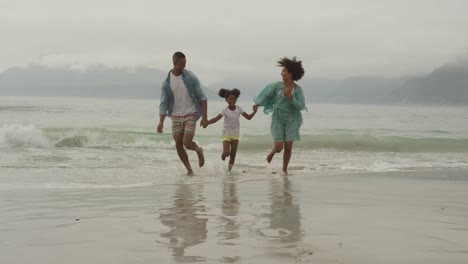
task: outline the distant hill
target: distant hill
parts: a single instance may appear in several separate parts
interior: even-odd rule
[[[405,79],[389,79],[374,77],[358,77],[341,80],[311,79],[303,79],[297,82],[304,89],[304,93],[309,102],[336,103],[385,103],[385,99],[395,88],[399,87],[404,83]],[[212,91],[217,91],[221,88],[239,88],[241,91],[241,100],[250,100],[256,95],[270,82],[280,81],[282,79],[273,80],[243,79],[238,79],[226,80],[212,84],[208,86]]]
[[[49,68],[37,65],[33,65],[23,68],[12,68],[0,73],[0,96],[53,96],[117,98],[134,98],[159,99],[161,83],[166,76],[167,72],[158,69],[143,67],[130,70],[126,69],[111,68],[106,66],[95,66],[83,71],[64,68]],[[309,103],[347,103],[370,104],[441,104],[468,105],[468,63],[459,63],[438,68],[426,76],[399,78],[357,77],[340,80],[304,79],[298,82],[302,87]],[[209,100],[223,100],[217,96],[217,91],[221,88],[238,88],[242,91],[240,100],[250,100],[269,83],[281,80],[268,80],[243,77],[228,79],[203,87]]]
[[[354,77],[341,80],[316,80],[304,81],[303,87],[308,87],[310,95],[309,97],[312,102],[341,103],[372,104],[382,104],[389,103],[385,100],[391,92],[402,85],[406,78],[393,78],[395,79],[378,77]]]
[[[412,78],[406,81],[400,88],[396,89],[389,95],[388,100],[394,103],[421,104],[463,105],[468,105],[468,62],[463,62],[461,63],[447,65],[437,68],[427,76]]]
[[[0,74],[0,95],[25,96],[70,96],[91,97],[124,98],[158,98],[159,94],[159,87],[162,80],[166,73],[159,70],[148,68],[138,68],[132,71],[124,69],[117,69],[104,66],[96,66],[83,71],[61,68],[49,68],[37,65],[31,65],[24,68],[11,68],[5,71]]]
[[[241,93],[239,100],[248,101],[252,99],[258,92],[269,83],[264,80],[260,79],[246,78],[238,78],[236,79],[227,79],[208,85],[207,88],[215,93],[212,99],[217,100],[224,100],[217,95],[218,91],[222,88],[231,89],[236,88],[240,89]]]
[[[88,97],[111,98],[135,98],[160,99],[160,90],[161,84],[168,72],[157,69],[145,67],[141,67],[134,69],[128,69],[112,68],[100,65],[89,68],[84,71],[64,68],[50,68],[38,65],[32,65],[23,68],[17,67],[8,69],[0,74],[0,95],[7,96],[27,96]],[[205,89],[207,96],[214,97],[214,92]]]

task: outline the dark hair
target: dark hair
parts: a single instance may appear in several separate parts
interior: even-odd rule
[[[178,51],[174,53],[172,57],[173,63],[174,63],[179,59],[183,59],[187,58],[185,56],[182,52]]]
[[[240,90],[236,88],[232,89],[231,90],[222,88],[222,89],[219,90],[218,95],[223,98],[227,99],[230,95],[234,95],[237,99],[240,95]]]
[[[303,77],[305,72],[302,65],[302,61],[298,61],[296,57],[294,57],[290,59],[286,57],[282,57],[278,62],[278,66],[285,67],[292,76],[293,81],[295,81],[299,80]]]

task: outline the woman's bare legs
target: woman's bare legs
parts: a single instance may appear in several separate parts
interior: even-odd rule
[[[284,175],[288,175],[288,170],[287,172],[288,165],[290,161],[292,154],[293,141],[289,141],[284,143],[284,147],[283,162],[283,171]]]
[[[267,157],[267,161],[269,164],[272,160],[275,154],[281,152],[284,146],[283,163],[283,173],[284,175],[288,175],[288,171],[287,170],[292,154],[293,141],[288,141],[290,142],[275,142],[273,147],[271,151],[268,155]]]
[[[267,162],[270,163],[273,157],[276,153],[280,153],[282,151],[284,142],[275,142],[273,147],[271,151],[268,155],[267,158]]]

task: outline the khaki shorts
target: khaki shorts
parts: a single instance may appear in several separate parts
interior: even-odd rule
[[[189,114],[181,116],[177,116],[173,115],[171,116],[172,124],[172,134],[175,135],[188,133],[189,134],[194,134],[196,129],[196,124],[198,117],[199,116],[195,113],[193,114]]]

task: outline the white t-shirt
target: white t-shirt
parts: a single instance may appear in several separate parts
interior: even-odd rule
[[[244,112],[242,108],[240,106],[236,105],[236,109],[235,110],[231,110],[227,107],[220,112],[220,113],[224,118],[223,132],[223,136],[239,136],[240,132],[240,124],[239,119],[240,115]]]
[[[176,77],[171,71],[170,78],[170,87],[173,93],[174,97],[173,115],[184,115],[192,113],[197,113],[197,109],[195,104],[190,96],[182,78],[182,74]]]

